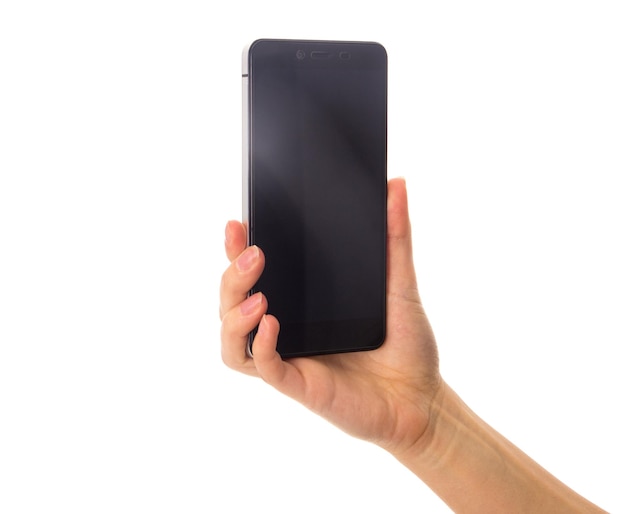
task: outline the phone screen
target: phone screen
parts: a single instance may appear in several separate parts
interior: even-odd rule
[[[284,357],[372,349],[383,343],[385,331],[386,287],[386,158],[387,136],[387,63],[385,50],[379,44],[260,40],[251,46],[248,54],[247,111],[248,163],[244,166],[247,196],[244,208],[250,243],[258,245],[266,255],[266,267],[254,290],[262,291],[268,299],[270,313],[277,317],[281,325],[277,351]]]

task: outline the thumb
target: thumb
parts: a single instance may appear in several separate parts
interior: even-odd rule
[[[408,290],[417,291],[417,286],[414,268],[412,248],[411,229],[408,211],[408,203],[406,183],[402,177],[388,181],[387,222],[387,251],[388,283],[389,293],[393,296],[397,294],[405,295]]]

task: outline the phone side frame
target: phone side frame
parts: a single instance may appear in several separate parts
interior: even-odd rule
[[[250,127],[251,123],[250,118],[250,92],[249,69],[249,51],[253,43],[249,43],[243,50],[242,55],[242,175],[241,179],[242,183],[242,221],[246,230],[247,246],[252,243],[250,225],[251,220],[250,175]],[[246,346],[246,352],[249,357],[252,357],[252,343],[256,330],[249,334]]]
[[[242,53],[242,221],[246,228],[247,234],[247,244],[251,244],[249,231],[250,215],[250,199],[249,195],[250,191],[250,100],[249,77],[249,51],[252,44],[248,44],[244,49]]]

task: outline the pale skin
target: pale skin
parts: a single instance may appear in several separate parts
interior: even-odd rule
[[[460,513],[588,513],[605,512],[566,486],[488,425],[469,409],[441,377],[435,338],[421,303],[414,269],[406,187],[403,179],[393,179],[388,182],[388,241],[387,337],[378,350],[283,360],[276,350],[280,322],[268,312],[268,300],[261,291],[248,298],[248,293],[262,273],[265,262],[263,252],[257,247],[246,247],[246,228],[236,220],[227,223],[225,247],[230,264],[223,274],[220,291],[222,357],[226,365],[240,372],[258,377],[351,435],[374,443],[386,450],[424,482],[454,511]],[[246,354],[247,336],[258,324],[258,331],[253,343],[253,359]]]

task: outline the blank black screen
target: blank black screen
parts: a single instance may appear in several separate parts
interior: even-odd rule
[[[267,42],[252,48],[250,56],[250,183],[249,227],[251,243],[258,245],[266,254],[266,268],[255,289],[263,292],[269,300],[269,311],[282,322],[278,349],[284,356],[362,349],[379,345],[384,337],[385,286],[386,172],[386,59],[381,46],[368,44],[348,44]],[[325,51],[321,59],[311,59],[311,51]],[[305,53],[305,59],[297,59],[298,49]]]

